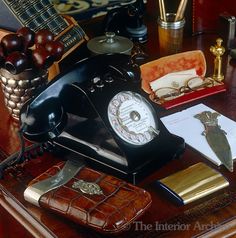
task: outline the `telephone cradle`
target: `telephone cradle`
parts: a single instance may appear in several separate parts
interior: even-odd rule
[[[126,180],[135,183],[164,165],[169,161],[179,156],[184,150],[185,144],[183,138],[170,134],[158,117],[158,106],[149,101],[147,95],[141,90],[140,81],[140,67],[134,63],[128,55],[114,54],[112,55],[97,55],[77,62],[71,69],[52,80],[43,90],[23,105],[20,115],[20,121],[25,139],[35,142],[50,142],[66,154],[73,156],[82,155],[88,165]]]

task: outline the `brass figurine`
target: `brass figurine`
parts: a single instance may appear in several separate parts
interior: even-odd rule
[[[216,45],[210,47],[210,52],[215,56],[214,63],[214,72],[212,78],[217,81],[222,81],[224,78],[224,76],[222,72],[222,57],[225,52],[225,48],[222,45],[223,40],[220,38],[219,37],[216,41]]]

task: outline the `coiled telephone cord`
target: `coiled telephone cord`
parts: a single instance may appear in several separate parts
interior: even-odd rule
[[[20,149],[18,152],[14,153],[8,157],[0,163],[0,179],[4,178],[3,177],[4,172],[6,169],[11,167],[17,164],[21,164],[22,163],[26,160],[32,159],[38,157],[36,156],[40,156],[45,152],[43,151],[48,151],[51,149],[51,145],[47,142],[48,143],[37,143],[27,146],[25,146],[25,142],[23,136],[23,132],[24,128],[23,127],[18,131],[18,135],[20,142]]]

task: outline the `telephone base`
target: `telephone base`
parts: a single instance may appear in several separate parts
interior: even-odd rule
[[[63,152],[63,156],[70,158],[72,157],[75,158],[79,155],[84,157],[84,161],[88,166],[92,168],[117,177],[121,179],[125,180],[133,184],[136,184],[141,181],[152,173],[164,166],[169,162],[174,159],[178,159],[183,153],[185,148],[185,144],[183,138],[173,135],[171,145],[166,146],[167,149],[159,155],[157,155],[157,159],[149,160],[146,158],[144,158],[145,163],[141,164],[135,168],[129,169],[127,165],[127,167],[120,167],[113,164],[107,158],[107,164],[102,156],[94,156],[94,157],[84,154],[70,146],[66,146],[64,143],[54,142],[54,144],[60,152],[60,156]]]

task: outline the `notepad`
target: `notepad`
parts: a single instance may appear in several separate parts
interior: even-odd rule
[[[198,119],[194,118],[194,115],[198,114],[204,111],[208,111],[215,112],[215,110],[203,104],[199,104],[184,110],[161,118],[161,120],[170,132],[179,136],[185,139],[186,144],[198,151],[209,160],[218,166],[222,164],[210,147],[207,142],[205,136],[201,134],[204,130],[204,125]],[[236,159],[236,122],[230,119],[223,115],[218,117],[218,124],[222,127],[220,128],[227,133],[226,136],[230,145],[233,159]]]

